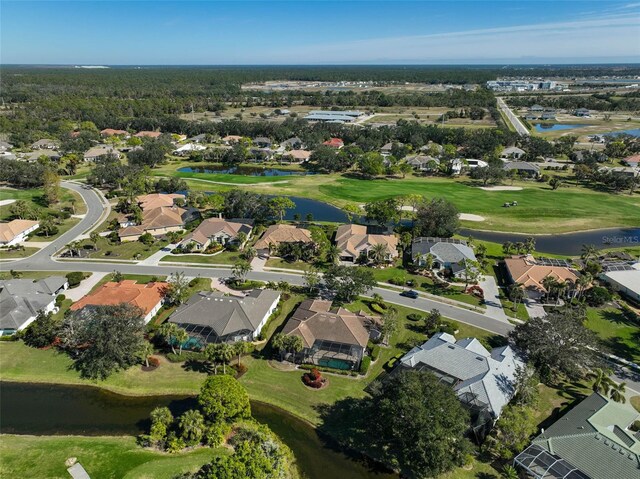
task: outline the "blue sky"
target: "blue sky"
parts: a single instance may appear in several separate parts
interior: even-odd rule
[[[37,1],[2,0],[0,7],[0,64],[77,64],[90,65],[297,64],[524,63],[640,62],[640,2],[551,0],[545,1],[364,1],[213,1]]]

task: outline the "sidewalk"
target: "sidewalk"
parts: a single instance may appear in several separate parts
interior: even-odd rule
[[[252,271],[257,272],[261,272],[265,270],[265,266],[268,258],[264,257],[265,258],[261,258],[258,254],[251,262]]]
[[[486,315],[503,322],[509,322],[508,318],[504,310],[500,299],[499,288],[493,276],[489,275],[485,275],[483,280],[478,283],[482,289],[484,294],[484,300],[486,308]]]

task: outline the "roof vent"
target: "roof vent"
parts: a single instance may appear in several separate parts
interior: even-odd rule
[[[448,348],[452,350],[456,349],[453,347],[455,346],[450,345],[448,345]]]

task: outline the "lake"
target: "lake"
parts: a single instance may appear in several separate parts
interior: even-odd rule
[[[289,176],[302,176],[315,174],[314,172],[310,172],[299,170],[293,170],[273,168],[257,166],[235,166],[231,167],[219,166],[208,166],[196,167],[183,167],[178,169],[179,172],[217,174],[232,174],[246,176],[261,176],[266,177]]]
[[[634,228],[620,228],[604,229],[563,234],[547,235],[531,235],[473,230],[464,228],[460,230],[460,235],[469,236],[480,240],[496,242],[501,244],[507,241],[516,242],[523,241],[528,237],[533,236],[536,240],[536,248],[538,252],[572,256],[581,254],[582,244],[592,244],[599,248],[608,248],[628,246],[640,246],[640,227]]]
[[[0,382],[0,433],[42,435],[136,435],[146,431],[149,426],[149,414],[154,407],[168,406],[175,416],[196,405],[195,398],[182,396],[133,397],[119,395],[91,387],[26,383]],[[251,401],[252,414],[257,421],[267,425],[292,449],[301,472],[309,479],[324,479],[330,477],[339,477],[343,479],[398,479],[397,475],[376,470],[325,443],[310,425],[281,409],[259,402]]]
[[[533,125],[537,132],[543,132],[554,131],[567,130],[579,128],[588,126],[592,125],[584,124],[557,124],[559,123],[553,124],[537,123]]]

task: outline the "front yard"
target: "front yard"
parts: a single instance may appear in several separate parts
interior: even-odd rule
[[[161,262],[176,262],[200,264],[211,264],[232,265],[241,259],[240,256],[241,252],[223,251],[217,254],[168,254],[160,259]]]
[[[10,249],[4,248],[0,249],[0,260],[5,259],[25,258],[34,254],[39,251],[39,248],[31,247],[21,247],[18,249]]]
[[[132,241],[117,243],[112,243],[107,237],[100,237],[95,244],[90,239],[82,240],[78,245],[78,249],[82,251],[86,258],[99,259],[132,260],[145,259],[169,244],[166,239],[156,238],[152,245],[146,245],[139,241]]]
[[[624,316],[621,310],[615,307],[605,307],[599,308],[588,308],[586,326],[597,334],[602,342],[603,346],[613,354],[636,363],[640,363],[640,321],[634,322]]]

